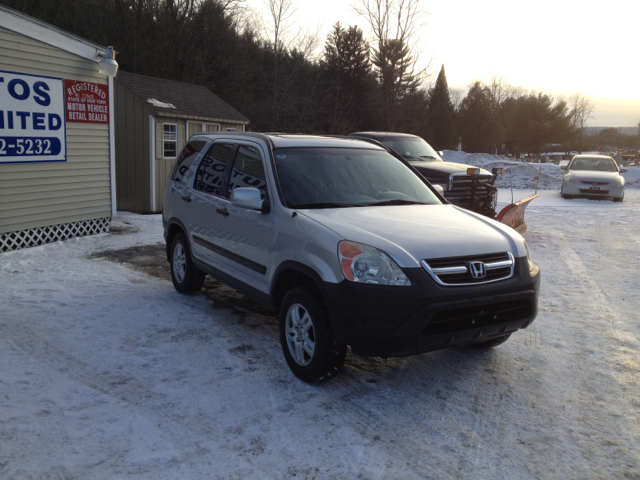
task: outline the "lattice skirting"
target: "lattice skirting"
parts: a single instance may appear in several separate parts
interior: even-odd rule
[[[109,231],[111,219],[108,217],[69,223],[5,233],[0,234],[0,252],[4,252],[37,246],[71,238],[98,234]]]

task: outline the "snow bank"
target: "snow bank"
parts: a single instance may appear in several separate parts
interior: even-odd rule
[[[463,152],[445,150],[442,158],[446,161],[476,166],[490,171],[494,167],[504,167],[505,173],[496,180],[495,185],[500,188],[509,188],[513,182],[513,189],[535,189],[537,184],[537,190],[560,190],[564,171],[557,165],[550,163],[527,163],[500,156],[487,154],[470,154]],[[640,168],[632,165],[623,176],[626,182],[626,188],[640,188]]]

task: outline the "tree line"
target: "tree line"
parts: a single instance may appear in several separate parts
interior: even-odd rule
[[[465,152],[483,152],[540,153],[547,143],[562,144],[566,150],[582,150],[585,123],[592,113],[593,104],[579,93],[568,99],[513,87],[502,76],[492,76],[489,82],[474,81],[464,96],[459,92],[449,90],[443,64],[435,81],[430,84],[427,68],[418,68],[422,42],[418,35],[427,15],[422,0],[357,0],[353,7],[373,33],[373,39],[366,39],[360,27],[335,24],[325,40],[321,53],[317,55],[319,39],[311,32],[295,31],[295,5],[292,0],[268,0],[269,16],[262,20],[250,15],[242,0],[0,0],[3,4],[102,45],[114,45],[121,70],[206,86],[249,118],[254,131],[347,134],[354,131],[376,130],[412,133],[423,137],[437,149],[456,149],[460,137]]]

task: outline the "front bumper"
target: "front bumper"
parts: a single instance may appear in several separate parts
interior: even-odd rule
[[[360,284],[344,280],[338,284],[326,284],[333,321],[333,330],[337,340],[351,345],[352,351],[358,355],[387,357],[403,356],[445,348],[482,342],[527,327],[536,318],[540,279],[539,269],[529,273],[527,258],[523,257],[517,259],[513,278],[488,284],[463,287],[446,287],[438,285],[422,268],[404,269],[412,284],[409,288]]]
[[[619,198],[624,195],[624,185],[601,185],[596,188],[588,184],[576,184],[565,182],[563,182],[562,192],[564,195],[585,197],[594,198],[609,198],[607,197]]]

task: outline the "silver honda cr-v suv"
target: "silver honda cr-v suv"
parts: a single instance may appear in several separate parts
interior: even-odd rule
[[[284,356],[293,373],[305,382],[333,377],[344,364],[348,344],[355,354],[386,357],[408,355],[460,345],[496,346],[517,330],[526,327],[536,318],[540,276],[522,237],[507,226],[447,203],[436,190],[406,162],[394,157],[380,147],[355,139],[295,135],[219,132],[193,135],[174,164],[164,195],[163,223],[173,283],[180,293],[198,292],[207,273],[279,312],[280,337]]]

